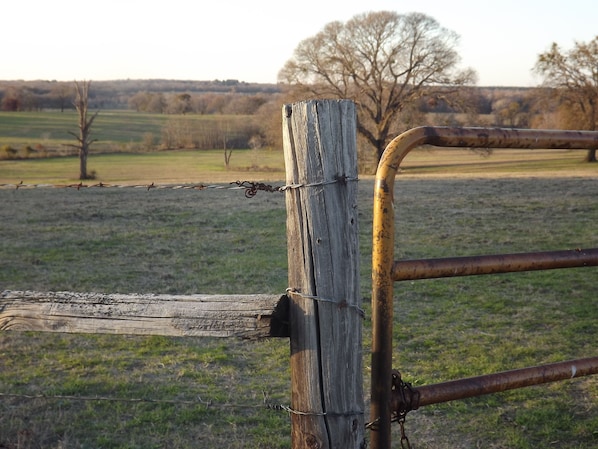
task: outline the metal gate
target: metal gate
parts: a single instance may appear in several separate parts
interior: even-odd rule
[[[531,149],[598,149],[598,132],[577,131],[528,130],[476,128],[420,127],[401,134],[388,145],[378,165],[374,193],[373,249],[372,258],[372,317],[371,428],[371,448],[376,449],[389,449],[391,442],[391,418],[403,419],[406,413],[421,406],[581,376],[598,374],[598,357],[593,357],[493,374],[420,387],[405,387],[398,372],[392,370],[393,282],[397,281],[576,267],[598,266],[598,248],[561,251],[402,261],[394,261],[394,221],[393,200],[394,180],[402,160],[413,148],[425,144],[444,147],[508,148]]]

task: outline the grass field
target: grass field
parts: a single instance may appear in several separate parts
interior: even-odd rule
[[[286,413],[265,408],[264,403],[289,404],[289,341],[282,339],[249,342],[213,339],[22,333],[0,332],[0,448],[289,448],[290,423]],[[175,293],[283,293],[287,285],[284,193],[261,193],[248,200],[237,190],[55,189],[4,189],[0,189],[0,290],[13,289]],[[496,152],[487,159],[468,151],[423,149],[410,155],[396,185],[398,257],[408,258],[595,247],[598,215],[596,167],[581,162],[581,152],[535,152],[528,159],[517,152]],[[395,366],[416,385],[579,357],[595,356],[598,331],[597,268],[399,283],[396,287]],[[406,430],[414,447],[431,449],[571,447],[589,449],[598,446],[598,379],[593,377],[423,408],[407,416]],[[259,155],[241,151],[232,155],[233,171],[217,168],[220,152],[181,152],[144,155],[104,155],[90,158],[90,168],[98,167],[99,180],[109,183],[186,182],[232,182],[241,176],[283,182],[280,154]],[[63,158],[39,161],[0,161],[0,182],[70,182],[76,159]],[[372,181],[364,176],[359,189],[361,266],[364,307],[369,317]],[[368,393],[370,321],[364,322],[364,379]],[[269,169],[249,171],[253,159]],[[541,167],[534,177],[528,177],[533,166]]]
[[[140,182],[177,182],[182,179],[188,182],[213,182],[228,181],[239,172],[252,171],[259,180],[282,179],[284,167],[282,151],[254,151],[234,150],[231,161],[232,167],[228,173],[224,173],[224,150],[176,151],[148,153],[148,135],[156,148],[164,128],[170,120],[184,121],[186,127],[193,128],[195,123],[199,129],[206,123],[222,121],[232,124],[252,122],[253,116],[200,115],[190,114],[183,116],[142,113],[129,110],[101,110],[93,126],[93,138],[98,140],[91,147],[88,169],[90,173],[95,172],[98,181],[131,183]],[[6,160],[5,148],[9,147],[16,152],[14,156],[22,158],[27,147],[35,151],[28,156],[37,158],[49,148],[49,155],[71,153],[73,149],[67,146],[76,142],[69,132],[77,131],[77,114],[73,111],[43,111],[39,112],[0,112],[0,183],[57,183],[74,182],[78,176],[78,161],[74,156],[40,160],[33,164],[26,160]],[[479,175],[526,176],[532,172],[537,176],[593,176],[598,170],[595,164],[582,164],[583,153],[578,151],[542,151],[497,150],[490,154],[486,151],[450,150],[427,147],[413,151],[403,163],[403,175],[431,176]],[[363,167],[371,165],[371,158],[364,156]]]
[[[225,122],[232,126],[252,121],[252,116],[234,115],[202,115],[196,114],[178,115],[136,112],[129,110],[101,110],[92,125],[92,138],[96,140],[91,147],[91,153],[147,152],[159,147],[164,129],[173,121],[188,127],[200,127],[206,123]],[[63,112],[55,111],[25,112],[0,112],[0,150],[10,147],[16,151],[15,155],[21,158],[25,155],[30,158],[72,154],[75,150],[68,146],[76,143],[75,139],[70,133],[78,133],[78,114],[71,109]],[[0,151],[0,160],[8,158],[4,151]],[[27,147],[31,148],[27,153],[23,150]]]
[[[225,169],[223,150],[178,150],[174,151],[134,154],[126,153],[89,155],[88,172],[96,172],[96,179],[88,184],[99,182],[117,184],[163,184],[183,182],[191,183],[233,182],[237,180],[278,181],[284,179],[284,164],[282,152],[271,150],[233,150],[229,170]],[[552,150],[497,150],[489,155],[461,149],[442,149],[430,147],[413,150],[403,162],[401,173],[402,178],[421,177],[516,177],[539,176],[547,177],[598,176],[598,164],[584,164],[582,151]],[[0,160],[0,184],[67,184],[78,183],[79,163],[76,156],[29,160]]]
[[[277,180],[284,179],[284,164],[281,152],[266,150],[235,150],[231,156],[229,170],[225,168],[223,151],[219,150],[187,151],[186,150],[137,154],[105,154],[89,156],[88,172],[96,172],[96,179],[87,183],[92,184],[100,182],[116,184],[133,184],[137,183],[148,184],[165,184],[182,182],[193,183],[206,183],[234,181],[243,178],[251,178],[255,180]],[[0,161],[0,183],[38,183],[62,184],[78,183],[78,160],[75,156],[30,160]]]
[[[0,112],[0,145],[11,145],[17,148],[26,145],[33,147],[39,144],[52,148],[67,143],[74,143],[74,139],[68,132],[78,132],[78,114],[74,111],[69,110],[64,112],[54,111],[30,112]],[[110,147],[117,148],[125,148],[126,144],[133,142],[140,142],[144,133],[153,133],[156,137],[160,136],[161,127],[165,124],[169,116],[161,114],[147,114],[130,111],[101,111],[94,122],[93,131],[93,137],[98,140],[95,146],[105,149]]]
[[[288,340],[244,341],[208,339],[24,333],[0,332],[0,449],[51,448],[289,448],[289,416],[263,404],[289,404]],[[0,290],[13,289],[175,293],[283,293],[287,285],[284,193],[261,193],[249,201],[237,190],[58,189],[6,187],[0,190]],[[497,150],[492,153],[428,148],[417,149],[406,158],[397,182],[398,256],[408,258],[596,247],[598,164],[583,164],[583,152]],[[585,269],[402,283],[396,285],[395,365],[416,385],[596,354],[598,310],[595,288],[597,269]],[[598,446],[598,382],[594,377],[425,408],[407,416],[407,431],[415,448],[514,448],[561,447],[592,448]],[[96,182],[121,185],[230,183],[241,179],[283,185],[284,169],[281,151],[234,150],[228,171],[221,150],[135,153],[146,133],[158,136],[169,116],[121,111],[102,111],[96,121],[97,152],[91,151],[88,169],[96,174]],[[76,130],[75,113],[0,113],[0,145],[59,147],[73,140],[66,132]],[[78,184],[78,159],[71,157],[30,160],[0,160],[0,184]],[[364,307],[369,315],[372,178],[363,174],[359,194]],[[368,392],[370,321],[365,319],[364,378]]]

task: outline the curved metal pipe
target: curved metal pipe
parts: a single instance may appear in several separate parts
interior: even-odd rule
[[[401,162],[412,149],[425,144],[443,147],[464,147],[542,149],[591,149],[598,148],[598,132],[582,131],[529,130],[488,128],[418,127],[405,132],[391,141],[382,156],[377,169],[374,192],[372,267],[372,325],[373,329],[372,342],[372,353],[371,422],[378,422],[377,429],[371,433],[371,448],[376,449],[390,448],[390,433],[391,411],[390,401],[392,381],[393,274],[394,252],[394,219],[393,200],[394,180]]]

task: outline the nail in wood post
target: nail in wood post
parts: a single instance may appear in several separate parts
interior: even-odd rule
[[[292,449],[364,448],[364,411],[362,383],[362,316],[359,280],[357,201],[356,114],[354,103],[348,100],[318,100],[283,106],[283,140],[286,170],[287,239],[288,243],[291,350],[291,419]]]

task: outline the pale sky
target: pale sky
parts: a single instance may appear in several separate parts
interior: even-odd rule
[[[369,11],[393,10],[399,13],[422,12],[436,19],[441,25],[461,36],[457,50],[462,58],[462,67],[470,67],[478,72],[478,86],[535,86],[541,81],[530,72],[538,56],[556,42],[564,49],[570,49],[576,41],[588,42],[598,34],[598,3],[594,0],[347,0],[335,2],[324,0],[203,0],[3,0],[1,5],[0,80],[62,80],[167,79],[194,80],[235,79],[248,82],[275,83],[279,71],[300,41],[316,34],[328,23],[336,20],[345,21],[357,14]]]

